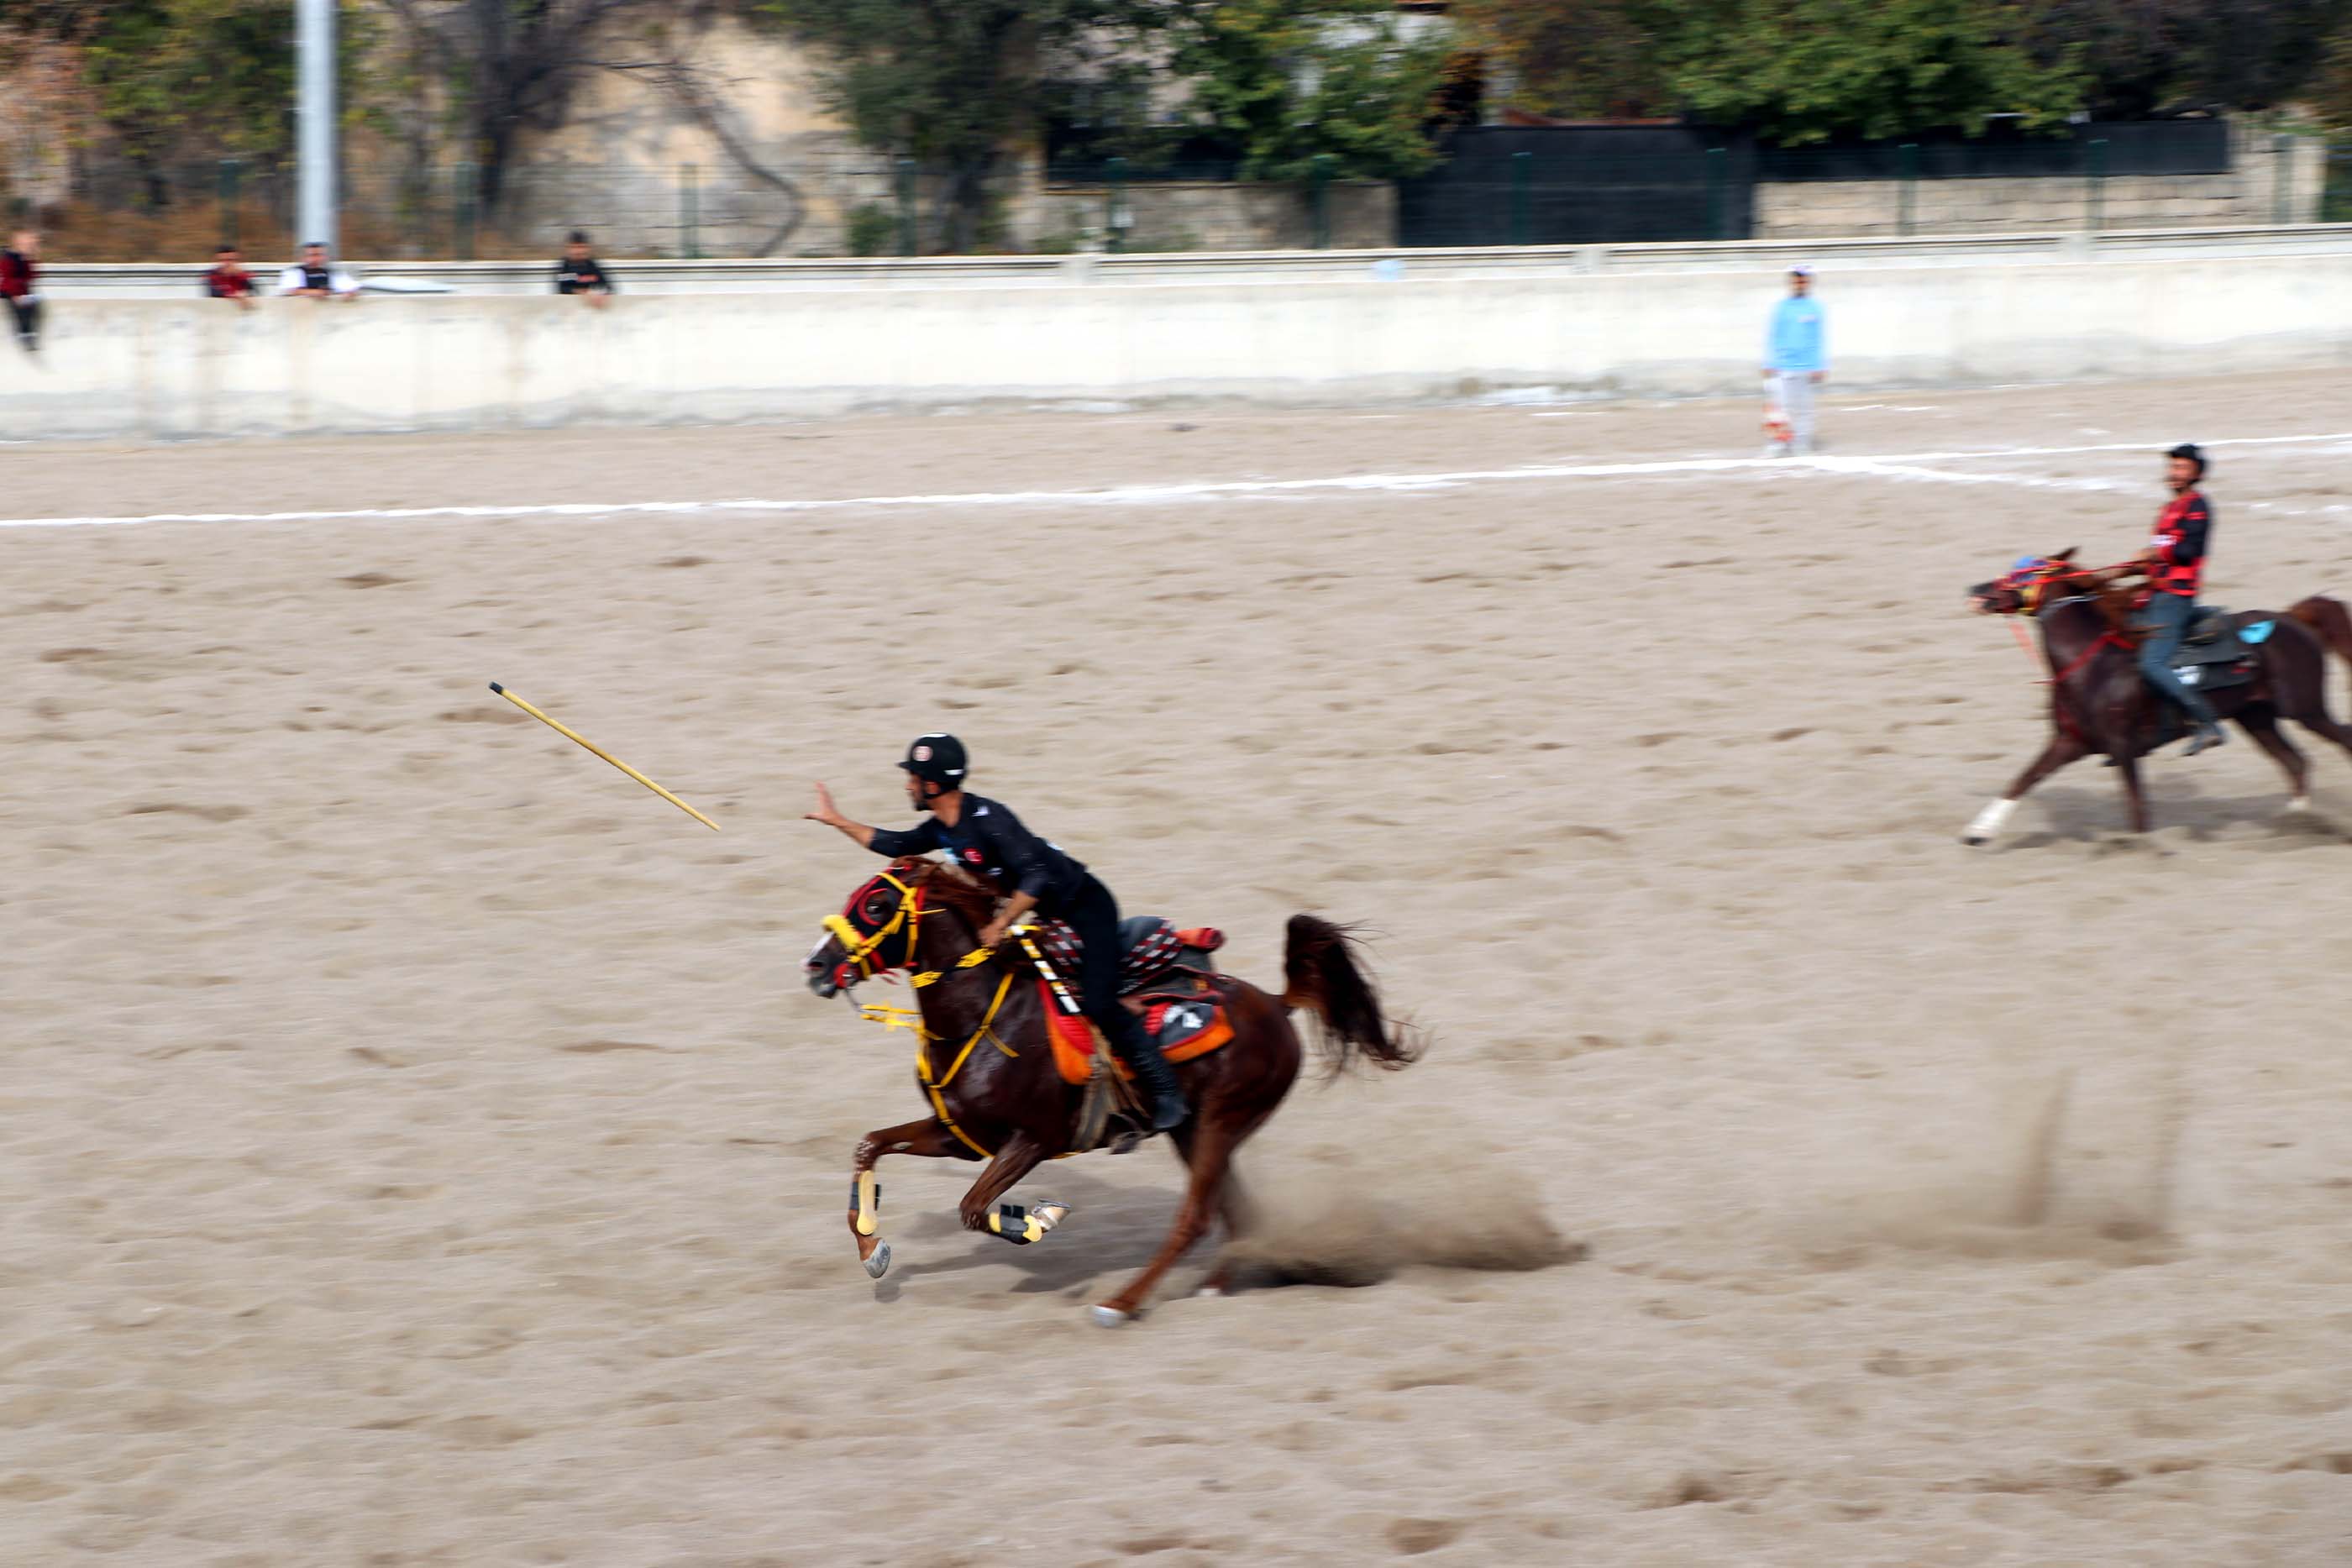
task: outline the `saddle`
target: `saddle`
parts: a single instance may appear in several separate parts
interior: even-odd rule
[[[2231,612],[2221,606],[2200,605],[2185,633],[2184,647],[2195,647],[2213,643],[2232,631]]]
[[[2254,646],[2268,638],[2276,622],[2266,618],[2241,627],[2238,617],[2220,607],[2201,606],[2170,663],[2183,683],[2200,691],[2224,689],[2250,683],[2256,677],[2258,658]]]

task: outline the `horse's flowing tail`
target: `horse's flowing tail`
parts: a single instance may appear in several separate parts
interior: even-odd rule
[[[2343,602],[2326,595],[2315,595],[2298,601],[2286,612],[2287,615],[2311,630],[2326,646],[2345,661],[2348,672],[2352,670],[2352,615]]]
[[[1385,1017],[1377,991],[1355,958],[1358,943],[1351,929],[1307,914],[1297,914],[1288,921],[1285,964],[1285,1004],[1311,1011],[1319,1021],[1318,1041],[1330,1070],[1336,1073],[1359,1057],[1391,1071],[1418,1060],[1423,1045],[1409,1024],[1392,1023]]]

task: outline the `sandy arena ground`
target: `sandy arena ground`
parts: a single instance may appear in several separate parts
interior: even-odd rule
[[[1613,1564],[2336,1564],[2352,1549],[2352,762],[2311,737],[2319,819],[2284,821],[2282,779],[2251,743],[2149,769],[2158,832],[2125,840],[2112,773],[2062,773],[1984,852],[1955,835],[2042,741],[2041,695],[2004,627],[1961,614],[1959,591],[2029,548],[2130,554],[2159,504],[2158,449],[2185,436],[2216,442],[2217,601],[2251,608],[2351,586],[2352,383],[2338,376],[1833,399],[1822,463],[1757,465],[1754,404],[978,414],[743,429],[0,452],[0,518],[490,507],[489,514],[6,528],[5,1089],[0,1092],[0,1561],[12,1564],[908,1564],[1435,1562]],[[1055,1166],[1021,1189],[1076,1206],[1061,1232],[1024,1251],[953,1228],[969,1166],[885,1163],[891,1278],[869,1283],[841,1221],[845,1168],[858,1134],[918,1114],[909,1048],[802,990],[796,964],[870,860],[799,815],[823,776],[853,814],[902,821],[892,763],[910,733],[940,727],[973,744],[979,779],[1100,869],[1129,906],[1227,927],[1236,971],[1273,981],[1284,917],[1302,907],[1374,924],[1386,992],[1437,1037],[1421,1066],[1297,1093],[1244,1163],[1276,1224],[1256,1250],[1273,1284],[1224,1301],[1189,1299],[1205,1249],[1145,1324],[1105,1333],[1081,1312],[1152,1250],[1178,1191],[1165,1150]],[[489,695],[501,679],[717,816],[714,836]]]

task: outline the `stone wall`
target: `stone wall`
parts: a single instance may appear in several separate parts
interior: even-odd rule
[[[2316,137],[2273,135],[2232,123],[2231,172],[2222,174],[2165,176],[1926,179],[1910,182],[1910,233],[1922,235],[2078,231],[2095,225],[2103,231],[2312,222],[2317,219],[2326,177],[2326,146]],[[1904,183],[1896,181],[1759,182],[1755,188],[1754,239],[1893,235],[1903,233]]]
[[[1130,183],[1122,188],[1126,214],[1131,220],[1120,244],[1124,251],[1255,251],[1310,248],[1317,243],[1310,187],[1292,184],[1192,183]],[[1087,248],[1098,241],[1108,216],[1110,193],[1106,186],[1060,185],[1033,190],[1019,202],[1016,231],[1034,249]],[[1386,182],[1335,182],[1325,188],[1330,247],[1347,249],[1388,248],[1396,242],[1396,191]]]
[[[658,73],[600,72],[586,78],[562,130],[526,139],[519,152],[504,228],[526,230],[551,256],[571,226],[587,227],[608,254],[682,255],[681,167],[694,166],[695,247],[703,256],[844,255],[849,217],[861,205],[894,201],[892,162],[856,142],[824,103],[807,53],[786,36],[719,13],[674,36],[706,95],[698,105],[684,101]]]

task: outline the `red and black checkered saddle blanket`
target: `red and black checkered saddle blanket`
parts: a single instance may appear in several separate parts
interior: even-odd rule
[[[1172,970],[1181,968],[1209,974],[1216,969],[1213,955],[1225,943],[1223,934],[1213,928],[1177,928],[1161,916],[1133,916],[1122,922],[1119,933],[1123,951],[1120,979],[1121,995],[1140,993]],[[1039,950],[1068,988],[1075,993],[1084,946],[1070,926],[1055,919],[1038,923],[1034,935]]]

